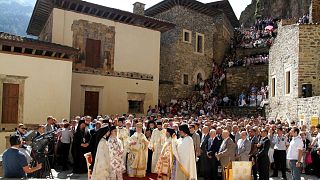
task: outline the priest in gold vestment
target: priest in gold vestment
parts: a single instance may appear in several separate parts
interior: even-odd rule
[[[189,136],[191,135],[187,124],[183,124],[179,126],[179,130],[180,138],[176,141],[172,141],[172,148],[174,157],[173,164],[173,168],[171,178],[173,180],[197,180],[197,174],[195,157],[193,139]]]
[[[142,123],[137,123],[136,126],[136,131],[130,138],[128,144],[128,151],[127,168],[127,172],[129,177],[137,177],[141,178],[146,176],[147,161],[147,157],[148,141],[144,134],[142,132],[142,127],[143,129]]]
[[[172,145],[172,141],[177,139],[176,138],[174,129],[170,128],[167,128],[166,131],[166,141],[164,144],[158,159],[156,167],[156,171],[158,175],[158,180],[170,180],[173,166],[173,160]]]
[[[149,149],[151,149],[153,151],[152,156],[152,161],[151,172],[153,173],[157,173],[156,170],[156,165],[158,161],[161,151],[165,142],[166,136],[166,129],[163,129],[162,127],[162,123],[159,119],[158,121],[156,121],[157,128],[153,130],[149,144]]]

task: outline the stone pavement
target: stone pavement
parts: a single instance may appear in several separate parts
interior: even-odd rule
[[[68,171],[58,172],[56,170],[52,170],[52,172],[55,180],[56,179],[74,179],[83,180],[87,180],[87,174],[80,174],[82,175],[76,174],[72,174],[72,171]],[[319,178],[314,177],[316,176],[303,175],[301,179],[302,180],[319,180]],[[149,178],[150,177],[146,178],[140,178],[140,180],[148,179],[149,180],[153,180],[153,178]],[[282,178],[271,178],[268,180],[279,180]],[[291,177],[289,173],[287,173],[288,180],[292,179],[289,177]],[[132,178],[123,178],[126,179],[134,179]],[[202,180],[202,178],[199,178],[199,180]],[[280,174],[281,174],[280,172],[279,177],[281,177]]]

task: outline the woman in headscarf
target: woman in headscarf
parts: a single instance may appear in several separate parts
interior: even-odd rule
[[[124,152],[122,143],[120,139],[118,138],[117,137],[117,131],[116,126],[111,126],[110,131],[110,136],[108,140],[109,153],[110,157],[110,179],[113,180],[121,180],[123,179],[122,175],[125,170],[124,162],[122,157],[123,153]],[[107,162],[109,161],[104,161]]]
[[[74,161],[73,172],[73,173],[78,174],[82,174],[87,173],[87,165],[86,160],[84,156],[85,153],[89,152],[89,144],[91,137],[89,132],[87,128],[84,120],[80,120],[78,124],[76,132],[75,131],[72,147],[72,153]]]
[[[94,180],[103,180],[110,179],[110,156],[108,142],[108,138],[110,134],[110,130],[108,126],[104,126],[106,127],[103,127],[97,131],[96,142],[98,142],[98,144],[95,149],[96,153],[94,153],[95,155],[95,159],[93,163],[94,164],[93,169],[93,171],[91,179]]]

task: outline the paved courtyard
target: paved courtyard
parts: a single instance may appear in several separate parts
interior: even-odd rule
[[[55,179],[72,179],[87,180],[87,175],[85,174],[80,174],[82,175],[76,174],[72,174],[72,172],[70,171],[58,172],[54,170],[52,172]],[[302,180],[319,180],[319,178],[313,177],[315,176],[303,175],[301,179]],[[140,178],[140,180],[153,180],[156,178],[152,178],[149,177],[145,178]],[[280,180],[281,178],[268,178],[271,180]],[[290,177],[290,174],[287,173],[287,177]],[[127,179],[134,179],[132,178],[124,178]],[[201,178],[199,178],[199,180],[204,180]],[[288,180],[292,179],[290,178],[288,178]],[[280,172],[279,177],[280,177],[280,173],[281,174]]]

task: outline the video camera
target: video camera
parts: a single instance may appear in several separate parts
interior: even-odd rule
[[[47,146],[50,142],[54,140],[54,136],[55,130],[53,130],[34,138],[32,141],[31,145],[32,149],[33,150],[38,153],[43,153],[45,150]]]

